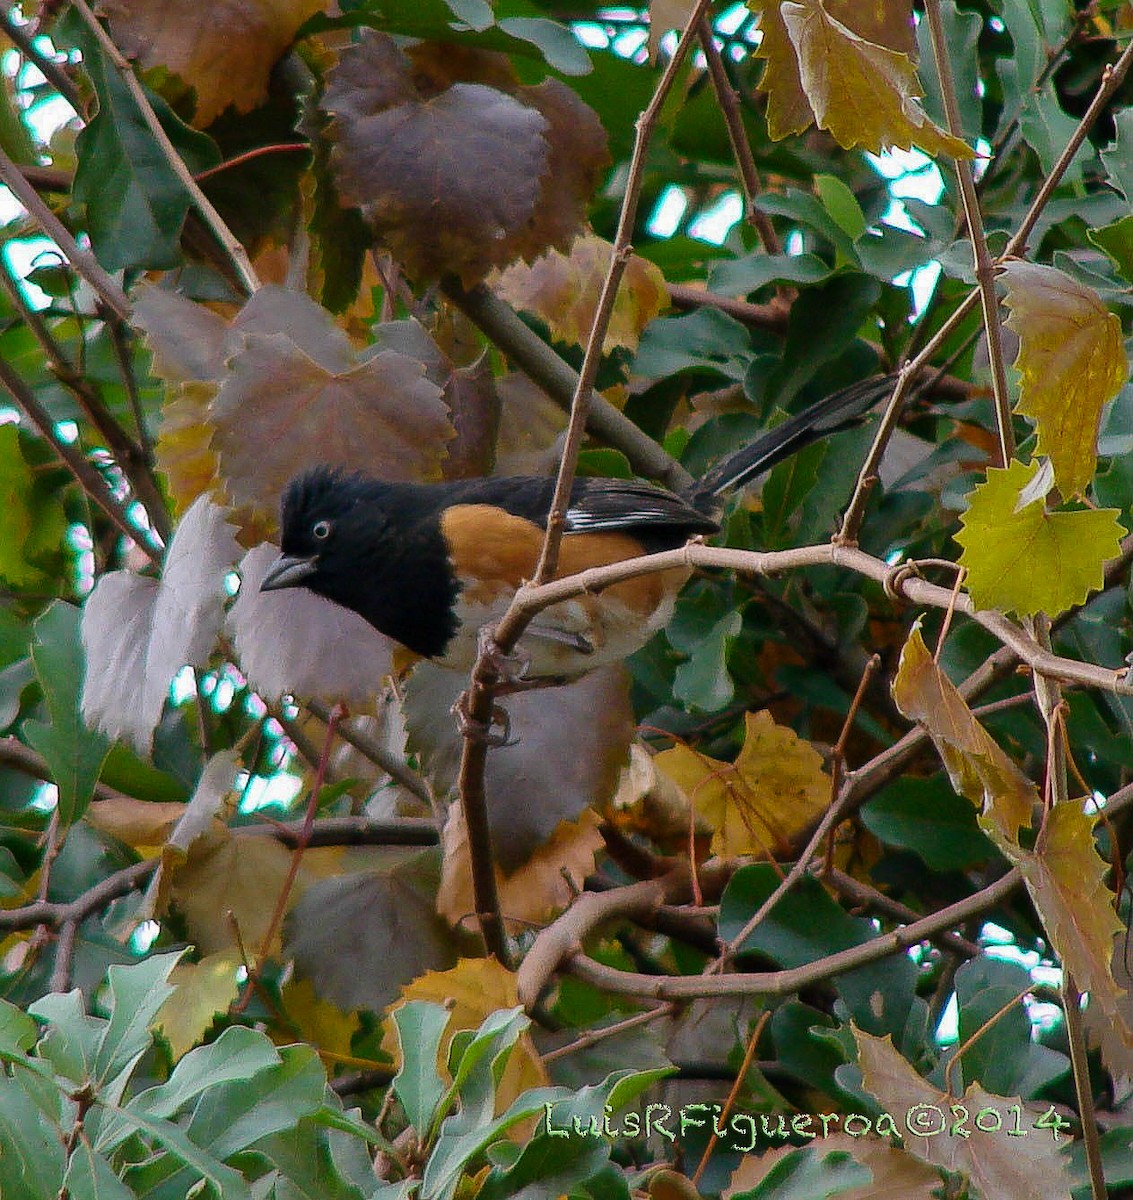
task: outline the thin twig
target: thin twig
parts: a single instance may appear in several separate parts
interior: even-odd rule
[[[739,102],[718,47],[714,31],[708,17],[702,14],[697,23],[697,32],[717,101],[725,123],[744,193],[746,218],[755,230],[767,255],[779,255],[782,251],[782,246],[769,217],[757,207],[757,199],[763,189],[743,120]]]
[[[42,53],[35,44],[30,25],[22,25],[13,19],[11,7],[5,6],[0,12],[0,28],[19,50],[23,56],[37,68],[51,85],[79,116],[83,115],[83,105],[78,89],[61,64]]]
[[[131,440],[111,414],[98,391],[70,361],[40,313],[30,304],[6,257],[0,255],[0,284],[27,327],[41,347],[51,371],[73,395],[84,415],[102,439],[149,515],[152,523],[164,541],[168,541],[172,528],[167,506],[151,471],[152,455],[147,449]],[[124,325],[116,318],[107,322],[114,346],[118,347]],[[135,387],[128,383],[127,389],[135,408],[139,429],[142,425]]]
[[[1089,1063],[1080,1008],[1081,995],[1070,972],[1065,970],[1061,988],[1063,1009],[1079,1116],[1082,1127],[1083,1142],[1090,1181],[1092,1200],[1105,1200],[1109,1194],[1105,1180],[1094,1100],[1090,1079]]]
[[[420,800],[432,811],[435,801],[425,780],[410,768],[404,760],[392,754],[374,738],[343,723],[338,730],[339,737],[386,773],[395,781]],[[309,701],[306,706],[321,722],[328,723],[332,713],[331,707],[320,701]]]
[[[59,249],[76,271],[92,288],[109,310],[123,320],[128,320],[131,310],[130,301],[123,289],[105,270],[90,251],[83,249],[50,208],[41,198],[18,165],[0,149],[0,180],[8,186],[32,219]]]
[[[103,51],[117,70],[155,141],[163,152],[171,169],[190,197],[192,204],[230,259],[247,293],[251,296],[260,288],[260,282],[244,247],[229,229],[213,205],[206,197],[162,126],[132,67],[84,0],[71,0],[72,5],[91,31]]]
[[[569,410],[578,382],[578,373],[522,321],[512,308],[482,284],[466,290],[455,277],[442,280],[442,291],[512,362],[564,410]],[[590,396],[587,421],[588,432],[604,443],[623,452],[634,471],[678,491],[693,484],[692,476],[658,444],[600,394]]]
[[[0,910],[0,930],[11,931],[33,928],[38,925],[60,928],[69,923],[80,923],[115,900],[143,886],[158,867],[160,860],[155,858],[136,863],[102,879],[95,885],[68,903],[41,901],[18,908]]]
[[[61,439],[56,429],[56,424],[23,380],[7,361],[0,357],[0,381],[41,435],[49,444],[89,497],[122,533],[135,542],[154,563],[160,563],[161,551],[152,542],[145,531],[131,522],[123,504],[114,493],[109,483],[78,449]]]
[[[976,187],[969,160],[956,158],[955,165],[966,217],[969,240],[972,245],[993,383],[993,391],[1002,467],[1006,467],[1013,457],[1015,446],[999,316],[999,304],[995,289],[995,267],[988,249]],[[959,139],[963,136],[950,58],[938,0],[926,0],[926,13],[947,121],[951,134]]]

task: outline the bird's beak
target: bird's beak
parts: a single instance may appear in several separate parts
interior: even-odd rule
[[[317,569],[316,556],[305,557],[297,556],[281,555],[269,570],[260,585],[260,591],[278,590],[301,585]]]

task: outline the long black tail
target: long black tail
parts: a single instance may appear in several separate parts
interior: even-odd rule
[[[723,493],[739,488],[806,446],[826,436],[857,424],[871,409],[892,393],[898,377],[890,375],[857,382],[834,393],[788,418],[753,442],[720,461],[700,479],[686,497],[697,509],[708,510],[714,508],[716,499]]]

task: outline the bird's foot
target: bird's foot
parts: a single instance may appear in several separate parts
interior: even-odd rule
[[[463,738],[483,742],[487,747],[500,748],[516,744],[519,739],[512,737],[510,717],[505,708],[493,703],[490,719],[486,722],[472,717],[468,710],[469,698],[467,692],[463,692],[453,705],[451,710],[456,719],[458,731]]]

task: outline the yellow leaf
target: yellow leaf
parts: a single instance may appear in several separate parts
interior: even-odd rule
[[[283,986],[281,998],[285,1014],[298,1028],[304,1040],[320,1050],[341,1058],[350,1055],[352,1038],[360,1024],[357,1012],[345,1012],[332,1003],[319,997],[310,979],[292,979]]]
[[[530,265],[517,262],[499,274],[493,289],[514,306],[536,314],[546,322],[557,339],[583,345],[589,336],[603,282],[610,266],[613,244],[591,233],[575,239],[568,255],[552,249]],[[646,325],[669,303],[663,274],[653,263],[633,254],[626,265],[602,349],[607,353],[619,346],[634,350]]]
[[[1005,265],[1001,274],[1006,285],[1006,302],[1012,313],[1005,323],[1019,335],[1019,351],[1014,365],[1021,375],[1018,412],[1035,420],[1038,440],[1035,454],[1050,456],[1058,486],[1066,496],[1081,493],[1092,479],[1096,466],[1096,447],[1102,408],[1120,390],[1129,374],[1119,318],[1108,310],[1094,290],[1054,268],[1027,262],[1012,262]]]
[[[212,1026],[217,1015],[226,1011],[239,993],[238,973],[241,963],[237,954],[230,950],[208,955],[197,963],[182,963],[175,967],[169,981],[176,989],[159,1010],[155,1022],[169,1044],[174,1061],[201,1042]]]
[[[85,820],[101,832],[111,835],[137,851],[145,858],[154,857],[166,841],[176,824],[184,814],[187,805],[180,802],[148,802],[125,796],[117,796],[94,801],[85,813]]]
[[[1031,814],[1039,798],[1037,790],[973,716],[964,699],[930,655],[918,626],[913,629],[902,652],[898,671],[893,683],[893,698],[904,716],[925,726],[945,765],[955,789],[981,809],[984,828],[1002,849],[1017,846],[1019,828],[1031,826]]]
[[[766,711],[745,715],[745,743],[734,763],[720,762],[679,744],[655,757],[655,766],[681,787],[690,798],[698,814],[714,828],[712,853],[727,857],[755,854],[771,858],[786,848],[798,834],[812,824],[830,803],[830,782],[817,751],[787,727],[777,725]]]
[[[1115,982],[1112,967],[1115,940],[1126,932],[1115,910],[1115,898],[1105,881],[1109,866],[1097,850],[1093,834],[1094,818],[1084,812],[1080,801],[1068,801],[1054,806],[1049,812],[1034,851],[1017,851],[1009,857],[1018,865],[1054,951],[1080,991],[1088,992],[1091,1009],[1097,1005],[1125,1048],[1133,1047],[1133,1034],[1124,1005],[1127,993]]]
[[[1040,496],[1031,500],[1028,490],[1039,470],[1039,464],[1014,461],[1006,468],[989,468],[986,481],[968,495],[969,506],[961,519],[962,529],[955,538],[964,549],[959,562],[968,570],[966,584],[976,607],[1033,615],[1041,611],[1054,616],[1079,603],[1103,584],[1105,562],[1117,556],[1124,531],[1113,509],[1048,512]]]
[[[816,0],[751,0],[751,7],[760,14],[764,40],[757,54],[769,62],[760,87],[769,94],[768,131],[776,138],[803,131],[812,119],[845,148],[860,146],[875,153],[893,147],[909,148],[915,145],[931,155],[942,153],[970,159],[974,152],[962,141],[932,123],[918,101],[923,93],[916,78],[916,67],[907,54],[861,35]],[[865,26],[872,35],[899,27],[869,20]]]
[[[525,925],[545,923],[554,913],[565,909],[582,888],[586,876],[593,872],[595,856],[604,843],[599,831],[600,819],[592,809],[586,808],[575,822],[561,821],[551,837],[526,862],[507,877],[496,867],[500,911],[506,919]],[[443,830],[443,861],[441,881],[437,897],[437,911],[453,926],[467,925],[475,913],[467,835],[462,806],[454,805]]]
[[[460,1030],[475,1030],[490,1013],[518,1006],[516,975],[492,959],[462,959],[456,967],[444,972],[428,972],[402,990],[403,1001],[423,1000],[444,1005],[451,1013],[448,1035]],[[525,1033],[520,1038],[510,1058],[496,1094],[497,1112],[501,1112],[526,1089],[548,1085],[549,1080],[546,1071],[530,1037]],[[396,1057],[398,1053],[398,1042],[391,1022],[387,1020],[381,1048]],[[447,1054],[447,1041],[441,1052],[442,1064]]]

